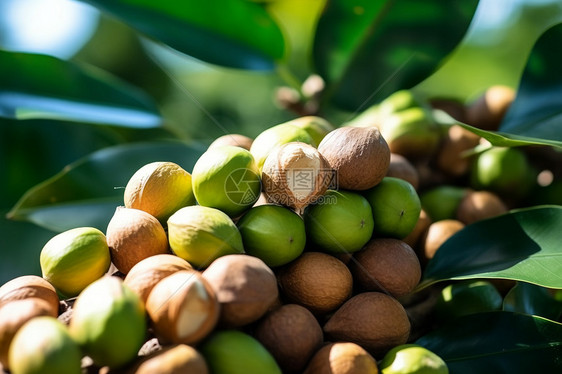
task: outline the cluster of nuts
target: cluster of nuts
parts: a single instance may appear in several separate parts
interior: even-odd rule
[[[445,239],[467,224],[505,212],[509,206],[492,190],[460,187],[429,179],[423,171],[435,166],[453,182],[466,178],[475,161],[468,162],[465,152],[477,146],[481,139],[456,125],[441,129],[410,92],[399,92],[345,126],[335,128],[320,117],[303,117],[269,128],[253,139],[240,135],[227,135],[217,139],[197,161],[191,173],[171,161],[154,162],[141,167],[130,179],[124,192],[124,206],[117,207],[105,232],[87,226],[57,234],[43,247],[40,260],[43,276],[21,276],[0,287],[0,363],[15,374],[43,372],[64,373],[96,372],[103,373],[334,373],[394,373],[393,365],[402,352],[412,352],[431,373],[447,373],[446,363],[433,353],[412,343],[411,317],[403,305],[420,281],[423,268]]]

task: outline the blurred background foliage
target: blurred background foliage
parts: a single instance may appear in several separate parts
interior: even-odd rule
[[[244,60],[244,53],[225,49],[224,36],[234,32],[234,25],[220,33],[221,22],[202,17],[188,24],[193,32],[200,32],[204,44],[186,45],[211,63],[183,54],[158,41],[160,29],[148,27],[141,34],[135,26],[144,25],[151,7],[161,7],[172,13],[178,2],[163,0],[156,4],[138,1],[4,0],[0,5],[0,50],[49,54],[79,66],[88,66],[116,77],[153,100],[163,120],[161,126],[142,128],[56,118],[38,115],[24,121],[0,109],[0,209],[3,218],[0,224],[0,283],[21,274],[39,274],[38,255],[44,243],[56,232],[55,228],[4,218],[26,192],[88,156],[114,146],[173,140],[189,144],[192,149],[202,149],[214,139],[226,133],[240,133],[253,137],[269,127],[299,115],[282,107],[277,97],[280,86],[302,96],[302,83],[313,74],[321,74],[327,85],[327,93],[322,99],[319,113],[337,126],[399,88],[411,88],[428,97],[447,97],[469,103],[494,83],[517,88],[534,44],[545,31],[562,21],[561,4],[555,0],[494,0],[441,2],[383,1],[278,0],[247,2],[255,17],[270,16],[282,34],[279,42],[258,41],[260,55],[250,62]],[[188,38],[182,34],[167,33],[163,42],[182,47]],[[137,164],[130,164],[117,179],[127,181]],[[250,27],[234,34],[243,41],[253,35]],[[241,0],[222,0],[227,9],[236,10]],[[134,2],[148,8],[148,13],[130,11]],[[222,10],[215,15],[219,21],[232,15]],[[4,77],[5,82],[10,73],[0,62]],[[119,197],[121,185],[116,182],[114,196]],[[11,79],[24,82],[28,76],[18,76]],[[275,26],[268,25],[270,34],[275,35]],[[178,25],[164,22],[172,31]],[[181,16],[192,17],[188,12],[178,11]],[[0,95],[6,89],[0,81]],[[119,173],[119,169],[110,169],[107,173]],[[213,30],[202,32],[209,24]]]

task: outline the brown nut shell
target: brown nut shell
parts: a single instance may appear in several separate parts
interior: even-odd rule
[[[59,306],[59,297],[53,285],[43,278],[35,275],[24,275],[10,280],[0,287],[0,307],[9,302],[28,298],[37,298],[44,299],[49,305],[54,316],[58,316]]]
[[[267,314],[259,323],[255,331],[255,336],[273,356],[277,362],[286,373],[301,373],[309,360],[322,344],[323,340],[323,333],[320,325],[312,313],[302,306],[295,304],[285,304]]]
[[[220,306],[210,285],[202,276],[200,272],[182,270],[174,273],[163,279],[154,286],[147,299],[146,308],[156,335],[163,344],[172,343],[195,344],[208,335],[216,326],[220,312]]]
[[[512,87],[501,85],[495,85],[490,87],[478,98],[467,107],[466,112],[466,119],[468,124],[485,130],[496,131],[516,96],[516,92]]]
[[[464,154],[478,145],[480,141],[480,136],[458,125],[452,125],[447,131],[447,133],[436,156],[436,163],[439,169],[449,175],[458,177],[466,174],[469,170],[472,158]]]
[[[308,365],[304,374],[378,374],[378,369],[376,361],[367,351],[357,344],[349,342],[339,342],[335,343],[330,343],[321,348],[313,357]]]
[[[492,192],[483,190],[481,191],[469,191],[461,201],[457,209],[456,216],[457,219],[467,225],[484,219],[493,217],[507,212],[508,208],[498,195]]]
[[[185,260],[175,255],[169,254],[158,254],[144,259],[133,266],[124,279],[124,283],[140,296],[141,300],[145,303],[152,288],[161,280],[169,275],[181,270],[192,270],[192,266]]]
[[[417,256],[413,249],[407,244],[401,240],[389,238],[375,238],[368,242],[364,248],[354,254],[354,260],[351,264],[351,270],[355,280],[367,291],[379,291],[391,294],[393,297],[398,298],[409,294],[417,285],[421,278],[421,267]]]
[[[140,261],[148,257],[159,254],[164,254],[168,252],[168,239],[165,230],[159,221],[152,215],[142,210],[122,207],[117,207],[115,212],[108,225],[106,235],[108,245],[110,250],[112,262],[118,270],[126,275],[134,265]]]
[[[203,356],[194,348],[188,345],[181,344],[168,346],[141,359],[131,367],[125,374],[181,374],[185,373],[196,374],[209,374],[209,369]]]
[[[279,271],[278,278],[282,294],[291,302],[304,306],[313,313],[322,314],[330,312],[336,309],[341,305],[351,296],[353,284],[352,276],[347,266],[334,256],[319,252],[305,252],[298,258]]]
[[[337,180],[339,189],[358,190],[366,190],[378,184],[386,176],[390,161],[390,148],[378,129],[374,127],[340,127],[327,134],[319,145],[318,150],[325,158],[337,174]]]
[[[402,155],[395,153],[391,153],[389,166],[386,176],[398,178],[402,179],[408,182],[417,190],[419,186],[419,174],[416,168],[407,158]]]
[[[403,239],[404,242],[414,249],[417,253],[419,252],[420,242],[422,237],[429,226],[433,222],[429,216],[423,208],[422,208],[417,222],[412,231],[408,236]]]
[[[422,239],[422,250],[420,254],[422,264],[426,264],[435,254],[441,245],[454,234],[464,228],[466,224],[454,219],[447,219],[434,222],[428,227]]]
[[[221,307],[219,322],[222,326],[233,327],[240,327],[256,321],[266,313],[277,300],[278,296],[277,280],[272,270],[259,258],[243,254],[234,254],[220,257],[213,261],[202,274],[213,290]]]
[[[358,294],[347,301],[332,315],[323,328],[326,337],[334,341],[346,341],[356,343],[364,348],[375,357],[379,357],[395,346],[406,343],[410,333],[410,322],[404,307],[394,298],[381,292],[366,292]]]

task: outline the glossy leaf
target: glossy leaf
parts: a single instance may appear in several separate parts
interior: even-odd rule
[[[499,84],[517,88],[530,53],[537,40],[546,30],[562,21],[562,7],[559,0],[522,0],[502,2],[495,0],[480,0],[471,24],[463,40],[447,58],[437,71],[415,87],[416,91],[433,98],[447,98],[456,99],[462,102],[471,102],[490,86]]]
[[[52,119],[145,128],[160,126],[161,119],[156,107],[150,98],[139,90],[100,71],[45,55],[0,51],[0,116],[8,118],[23,119]]]
[[[206,62],[230,67],[260,70],[272,70],[276,61],[284,58],[285,48],[282,32],[273,19],[260,4],[249,1],[234,0],[202,1],[187,0],[180,3],[174,0],[83,0],[111,14],[145,34],[161,41],[177,50]]]
[[[518,282],[507,294],[504,299],[503,310],[521,313],[540,316],[553,320],[557,320],[562,314],[562,301],[555,300],[554,295],[546,288],[523,282]]]
[[[450,374],[470,374],[477,373],[481,374],[512,373],[557,373],[562,371],[562,325],[540,317],[508,312],[491,312],[470,315],[456,319],[419,339],[416,342],[437,354],[446,361]]]
[[[495,146],[547,145],[562,147],[562,73],[559,68],[562,64],[562,55],[557,51],[562,43],[562,23],[547,30],[537,41],[531,52],[514,101],[505,116],[498,131],[487,131],[464,124],[462,126],[486,139]],[[458,122],[438,111],[437,118],[442,124],[452,124]]]
[[[117,130],[125,129],[112,126],[103,126],[84,124],[78,126],[73,122],[45,120],[33,120],[21,121],[10,119],[0,118],[0,174],[2,179],[10,182],[0,184],[0,209],[9,209],[18,201],[26,190],[50,177],[61,170],[64,166],[99,149],[115,145],[123,141],[122,137],[118,136]]]
[[[61,231],[80,226],[92,226],[104,231],[116,207],[123,204],[124,189],[130,177],[143,165],[155,161],[168,161],[175,162],[190,172],[198,157],[205,151],[203,147],[176,142],[158,142],[123,145],[102,149],[68,166],[58,174],[28,191],[8,214],[10,218],[29,221],[54,231]]]
[[[434,110],[434,117],[436,121],[442,125],[447,126],[455,124],[458,124],[470,131],[489,141],[492,145],[500,147],[508,147],[532,145],[545,145],[558,147],[562,147],[562,141],[559,141],[547,138],[540,138],[540,132],[537,132],[536,136],[529,136],[519,135],[515,133],[510,133],[499,131],[491,131],[483,130],[473,126],[459,122],[441,110]]]
[[[518,210],[469,225],[455,234],[442,245],[427,265],[419,288],[423,288],[433,283],[445,280],[452,280],[482,278],[490,278],[518,280],[553,288],[562,288],[562,249],[559,245],[562,241],[562,206],[538,206]]]
[[[526,137],[543,139],[555,141],[562,147],[562,72],[560,68],[562,64],[562,55],[559,48],[562,44],[562,23],[546,31],[539,39],[535,45],[528,60],[515,100],[509,109],[500,127],[499,132],[516,135],[520,137]]]
[[[42,248],[49,239],[56,235],[56,232],[51,231],[28,222],[17,222],[9,220],[5,218],[5,211],[0,211],[0,235],[2,238],[2,244],[0,247],[0,286],[6,282],[16,277],[24,275],[41,275],[41,271],[39,263],[39,257]]]
[[[478,0],[462,1],[457,0],[444,2],[439,0],[422,1],[406,0],[369,1],[365,0],[329,0],[318,25],[314,48],[314,60],[318,71],[328,83],[328,93],[338,105],[350,110],[356,110],[381,100],[397,90],[412,87],[427,77],[457,45],[465,33],[476,8]]]

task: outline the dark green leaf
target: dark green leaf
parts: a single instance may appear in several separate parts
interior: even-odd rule
[[[559,50],[562,43],[562,23],[546,31],[539,39],[535,45],[528,60],[515,100],[509,109],[498,131],[523,137],[539,138],[558,142],[558,146],[562,146],[562,69],[562,55]]]
[[[497,132],[483,130],[464,124],[462,126],[486,139],[496,146],[547,145],[562,147],[562,72],[559,67],[562,66],[562,55],[558,53],[559,47],[562,43],[562,23],[549,29],[539,38],[530,55],[515,100],[509,109]],[[437,120],[444,124],[457,123],[453,119],[437,111],[436,116]]]
[[[22,121],[0,118],[0,177],[9,182],[0,184],[0,209],[8,209],[16,203],[24,191],[50,177],[59,171],[66,165],[99,149],[118,144],[124,140],[116,133],[117,129],[133,131],[133,129],[83,124],[79,126],[72,122],[43,120],[32,120]]]
[[[98,70],[81,66],[49,56],[33,54],[0,51],[0,116],[19,119],[51,119],[147,128],[159,126],[161,122],[160,116],[152,100],[140,91]]]
[[[541,316],[552,320],[556,320],[562,315],[562,302],[554,299],[554,295],[546,288],[523,282],[518,282],[507,294],[504,299],[503,310],[517,312],[527,314]]]
[[[478,8],[466,36],[436,72],[415,87],[416,91],[432,98],[449,98],[471,103],[489,87],[498,84],[516,88],[520,82],[522,73],[532,48],[544,31],[562,21],[562,8],[559,0],[534,0],[512,1],[505,3],[491,0],[479,2]]]
[[[507,147],[533,145],[548,145],[558,147],[562,147],[562,141],[545,138],[538,138],[539,133],[535,136],[526,136],[499,131],[489,131],[480,129],[457,121],[447,114],[440,110],[434,110],[434,117],[436,121],[442,125],[447,126],[455,124],[458,124],[476,134],[489,141],[492,145],[502,147]]]
[[[318,71],[326,80],[329,90],[328,94],[333,95],[335,102],[350,110],[356,110],[381,100],[397,90],[412,87],[427,77],[457,45],[465,33],[476,8],[477,0],[462,1],[458,0],[444,2],[439,0],[422,1],[410,0],[393,0],[379,1],[357,0],[328,0],[326,8],[319,21],[314,48],[314,60]]]
[[[420,287],[420,289],[437,281],[482,278],[490,278],[518,280],[553,288],[562,288],[562,248],[560,244],[562,240],[562,206],[538,206],[518,210],[500,216],[477,222],[467,226],[448,239],[437,251],[426,267]]]
[[[16,277],[24,275],[41,275],[41,271],[39,261],[39,256],[42,248],[48,240],[52,238],[57,233],[40,227],[28,222],[17,222],[8,220],[4,216],[6,212],[2,210],[0,220],[0,235],[2,238],[2,244],[0,247],[0,285]]]
[[[91,226],[102,230],[106,229],[116,207],[123,204],[124,189],[130,177],[143,165],[155,161],[168,161],[175,162],[189,172],[204,149],[200,146],[193,146],[178,142],[160,142],[158,143],[144,143],[116,146],[100,150],[68,166],[57,175],[29,190],[9,213],[10,218],[29,221],[54,231],[61,231],[80,226]]]
[[[233,0],[203,1],[186,0],[180,3],[174,0],[83,0],[117,17],[147,35],[163,42],[177,50],[210,63],[238,68],[265,70],[273,69],[276,61],[283,58],[285,51],[283,36],[277,24],[261,5],[250,1]]]
[[[465,316],[451,322],[417,340],[416,343],[421,345],[432,351],[445,360],[451,374],[460,374],[535,373],[558,373],[562,371],[562,325],[543,318],[508,312],[490,312]]]

